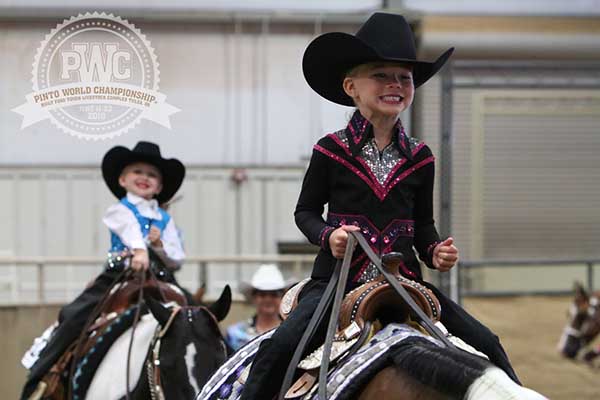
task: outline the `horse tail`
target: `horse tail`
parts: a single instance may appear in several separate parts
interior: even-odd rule
[[[489,362],[483,359],[467,353],[461,350],[442,347],[424,338],[414,337],[404,340],[391,349],[390,357],[394,365],[424,385],[450,396],[462,399],[473,382],[484,374],[485,370],[490,366]]]

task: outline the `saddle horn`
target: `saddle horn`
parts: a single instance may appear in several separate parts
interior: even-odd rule
[[[402,252],[391,252],[382,256],[381,260],[383,265],[387,272],[395,276],[399,276],[400,274],[399,269],[402,262],[404,258]]]

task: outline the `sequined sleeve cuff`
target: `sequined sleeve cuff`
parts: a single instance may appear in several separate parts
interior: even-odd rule
[[[334,229],[336,228],[326,225],[321,231],[319,235],[319,244],[322,249],[326,250],[330,250],[329,242],[329,238]]]

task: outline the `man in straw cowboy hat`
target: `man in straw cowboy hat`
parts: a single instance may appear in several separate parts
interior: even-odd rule
[[[309,241],[321,247],[314,264],[311,281],[300,292],[298,306],[271,337],[262,343],[254,361],[241,398],[258,400],[271,399],[280,388],[288,363],[319,302],[338,259],[343,257],[349,231],[362,231],[376,253],[402,252],[404,260],[400,270],[404,276],[424,284],[438,296],[442,307],[442,321],[449,331],[484,353],[514,380],[518,380],[501,345],[495,335],[432,285],[423,281],[417,255],[430,268],[445,272],[454,267],[459,257],[453,238],[440,239],[433,221],[433,198],[434,158],[429,147],[408,136],[401,123],[400,114],[411,105],[415,90],[438,72],[454,50],[449,49],[433,62],[417,61],[413,35],[409,25],[401,15],[376,13],[367,20],[355,35],[338,32],[326,33],[313,40],[304,53],[303,72],[310,87],[323,97],[335,103],[357,108],[345,128],[321,138],[314,147],[295,212],[296,223]],[[348,291],[377,276],[378,271],[361,250],[355,250],[347,287]],[[322,343],[328,319],[326,315],[307,349],[307,354]],[[328,207],[327,219],[321,217],[326,203]]]
[[[115,146],[106,153],[102,162],[103,177],[109,189],[120,201],[109,207],[102,220],[110,231],[111,243],[108,260],[102,273],[71,303],[62,308],[59,314],[59,324],[44,348],[40,350],[39,357],[31,359],[30,372],[22,394],[22,399],[28,399],[38,383],[68,347],[79,335],[90,315],[124,267],[129,267],[139,271],[146,271],[150,264],[148,248],[151,248],[167,268],[158,270],[158,278],[177,284],[171,272],[181,265],[185,256],[173,219],[159,204],[166,203],[175,195],[182,183],[185,173],[185,168],[179,160],[162,158],[159,146],[154,143],[141,141],[131,150],[122,146]],[[121,255],[132,252],[131,261]]]
[[[252,302],[255,308],[255,312],[253,316],[246,320],[237,323],[229,327],[226,332],[226,340],[233,350],[237,350],[253,338],[261,334],[279,326],[281,322],[281,318],[279,312],[281,301],[286,285],[285,281],[278,267],[272,264],[264,264],[259,267],[252,277],[250,283],[242,282],[240,289],[247,299]]]

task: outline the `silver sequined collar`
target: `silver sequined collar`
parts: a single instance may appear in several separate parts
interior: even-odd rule
[[[359,155],[365,144],[373,138],[372,129],[372,124],[367,119],[363,117],[359,110],[357,109],[348,123],[346,128],[344,131],[346,138],[348,139],[346,143],[350,151],[354,156]],[[398,119],[395,126],[395,132],[392,142],[405,158],[412,160],[411,142],[405,132],[400,119]]]

